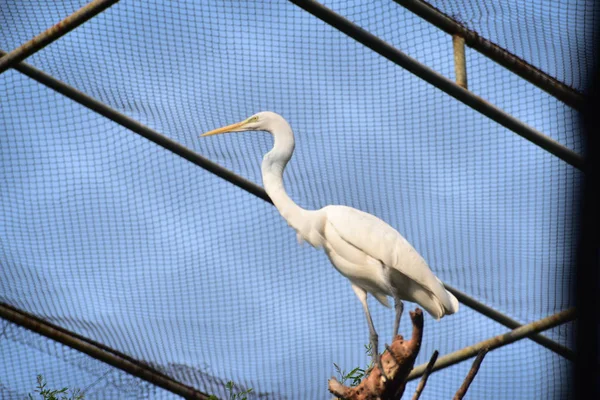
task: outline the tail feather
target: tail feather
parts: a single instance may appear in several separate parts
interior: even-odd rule
[[[403,274],[397,270],[391,269],[391,275],[393,286],[397,288],[401,288],[400,292],[395,294],[400,298],[407,300],[418,304],[434,318],[438,320],[444,316],[456,313],[459,308],[459,303],[456,297],[446,290],[441,280],[431,273],[430,282],[426,285],[419,283]]]
[[[412,296],[416,302],[420,305],[433,317],[438,320],[446,315],[450,315],[456,313],[459,308],[459,303],[455,296],[443,288],[443,284],[439,281],[442,285],[441,290],[436,290],[437,294],[427,290],[418,290],[413,292]]]
[[[423,308],[434,318],[438,320],[445,315],[445,308],[441,301],[432,293],[428,291],[424,290],[418,290],[413,292],[411,296],[413,301],[419,305]]]
[[[447,307],[447,305],[444,306],[446,315],[450,315],[456,313],[459,309],[459,303],[456,297],[451,293],[447,291],[450,302],[450,307]]]
[[[442,302],[444,310],[444,315],[450,315],[456,313],[459,309],[459,303],[455,296],[444,288],[443,282],[438,278],[436,277],[442,288],[445,293],[445,299],[440,299]]]

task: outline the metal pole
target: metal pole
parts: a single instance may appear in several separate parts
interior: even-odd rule
[[[120,0],[94,0],[53,26],[17,48],[0,58],[0,74],[64,35],[119,1]]]
[[[263,200],[273,204],[263,188],[243,178],[161,134],[122,114],[108,106],[68,85],[33,67],[22,61],[14,67],[18,71],[80,104],[98,113],[128,129],[148,139],[162,147],[182,157],[200,167],[214,174]],[[503,324],[511,329],[520,326],[518,322],[474,299],[450,286],[446,285],[447,289],[453,293],[459,300],[471,308]],[[561,351],[558,342],[546,347],[568,358],[569,352]],[[4,53],[0,49],[0,56]]]
[[[467,84],[466,60],[465,53],[465,39],[458,35],[452,35],[453,45],[454,58],[455,70],[455,79],[457,84],[463,88],[468,89]]]
[[[75,349],[103,362],[185,398],[189,399],[208,400],[209,396],[189,386],[183,384],[173,379],[151,367],[113,349],[43,320],[35,316],[22,311],[4,303],[0,303],[0,317],[5,319],[25,328]]]
[[[573,320],[576,318],[576,310],[572,308],[528,324],[508,332],[467,347],[439,358],[433,367],[432,371],[440,370],[468,359],[478,354],[480,350],[488,348],[490,351],[507,345],[529,336],[534,333],[540,332]],[[413,369],[409,375],[407,380],[412,380],[421,376],[425,371],[427,364],[421,364]]]
[[[521,323],[476,300],[472,297],[461,291],[449,285],[445,284],[446,289],[450,292],[463,304],[475,310],[493,320],[511,329],[515,329],[523,326]],[[575,352],[567,347],[562,345],[539,333],[535,333],[527,337],[537,343],[558,354],[571,361],[575,361]]]
[[[422,0],[393,0],[397,3],[450,35],[458,35],[464,38],[467,45],[487,57],[573,108],[581,111],[585,103],[585,97],[580,93],[518,57],[501,48],[492,42],[482,37],[476,32],[468,29],[458,22]]]
[[[60,93],[78,103],[98,113],[128,129],[163,147],[202,168],[224,179],[266,201],[272,203],[263,188],[204,157],[190,149],[123,114],[103,103],[37,69],[28,64],[22,62],[14,66],[15,69],[42,84]],[[0,56],[5,53],[0,49]]]
[[[542,148],[578,169],[583,169],[583,157],[560,143],[527,125],[495,106],[458,85],[451,80],[441,75],[395,48],[386,42],[317,2],[313,0],[288,0],[344,33],[355,40],[448,94],[477,111]]]

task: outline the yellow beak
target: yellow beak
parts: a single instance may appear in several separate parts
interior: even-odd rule
[[[239,129],[242,125],[243,126],[246,121],[242,121],[234,124],[229,125],[216,129],[207,132],[201,135],[202,137],[214,135],[224,133],[237,131],[235,130]]]

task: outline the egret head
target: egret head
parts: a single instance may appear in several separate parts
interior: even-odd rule
[[[273,112],[267,111],[259,112],[240,122],[236,123],[212,130],[201,135],[202,136],[209,136],[223,133],[259,130],[272,132],[273,128],[282,122],[287,124],[281,116]]]

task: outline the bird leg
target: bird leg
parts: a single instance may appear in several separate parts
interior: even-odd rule
[[[372,356],[373,364],[378,366],[384,379],[387,380],[381,361],[381,356],[378,351],[378,335],[375,329],[370,313],[367,302],[367,294],[365,290],[359,287],[352,284],[352,287],[355,293],[361,302],[363,306],[367,319],[370,335],[370,341],[372,348]]]
[[[370,400],[374,399],[393,400],[400,399],[404,393],[409,373],[413,370],[414,362],[419,352],[423,336],[423,311],[419,308],[409,314],[413,325],[411,340],[406,340],[399,334],[382,355],[382,362],[386,369],[387,380],[383,380],[376,368],[369,374],[356,386],[348,387],[343,385],[334,378],[329,380],[329,391],[339,399],[356,400]]]
[[[378,366],[384,379],[387,380],[387,377],[383,368],[381,360],[381,355],[378,350],[378,335],[375,330],[373,322],[369,312],[368,307],[365,306],[365,311],[369,327],[370,335],[370,341],[372,348],[372,358],[373,364]]]
[[[392,342],[394,339],[398,334],[401,316],[402,315],[404,306],[402,300],[398,299],[400,298],[395,298],[395,318]]]

